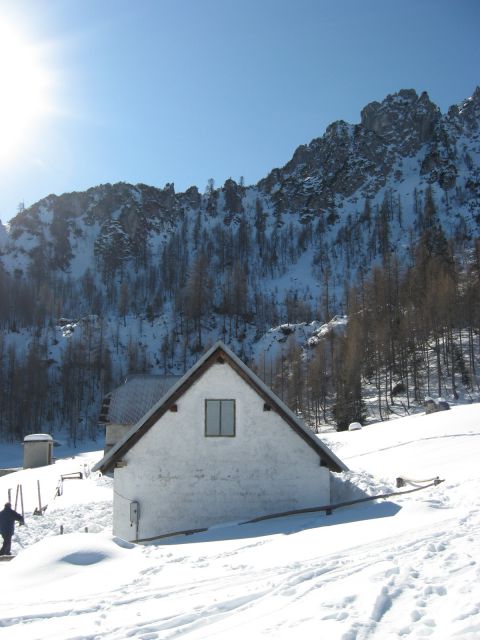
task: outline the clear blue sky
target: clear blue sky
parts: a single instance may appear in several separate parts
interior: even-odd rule
[[[104,182],[142,182],[161,187],[172,181],[179,192],[195,184],[203,191],[210,177],[219,187],[226,178],[244,176],[246,184],[255,183],[273,168],[287,162],[297,146],[323,134],[330,122],[340,119],[358,123],[361,107],[402,88],[426,90],[443,111],[471,94],[480,81],[480,0],[0,0],[0,20],[21,34],[23,41],[34,45],[42,67],[52,80],[48,90],[49,111],[38,116],[27,138],[0,163],[0,218],[4,223],[14,215],[21,200],[28,206],[50,193],[83,190]],[[24,80],[22,104],[28,104],[29,80]],[[1,99],[7,98],[3,81],[0,85]],[[2,135],[10,135],[4,121]]]

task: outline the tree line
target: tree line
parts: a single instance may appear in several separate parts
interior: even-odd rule
[[[452,401],[478,397],[480,389],[480,240],[461,258],[454,256],[448,243],[434,239],[431,233],[424,233],[412,252],[411,262],[403,265],[394,254],[373,269],[368,277],[362,275],[346,292],[347,327],[345,331],[336,331],[334,326],[320,344],[305,352],[292,337],[280,355],[266,366],[264,362],[256,362],[257,373],[297,412],[318,429],[323,424],[330,422],[339,430],[347,429],[350,423],[356,421],[363,423],[371,416],[385,420],[395,413],[403,414],[422,404],[428,397],[445,397]]]
[[[245,207],[243,187],[228,180],[222,194],[211,186],[205,196],[205,206],[187,214],[180,212],[176,224],[153,249],[142,217],[128,240],[122,225],[106,221],[109,232],[96,241],[95,264],[78,279],[44,266],[49,247],[40,245],[34,249],[29,269],[10,273],[0,266],[0,430],[4,436],[18,438],[33,430],[63,427],[73,440],[86,434],[94,435],[100,398],[130,372],[181,373],[202,353],[212,335],[238,347],[241,356],[248,359],[247,339],[259,339],[270,327],[330,319],[335,313],[348,314],[347,331],[333,332],[311,349],[288,339],[278,360],[251,363],[273,389],[314,426],[330,421],[344,429],[354,419],[363,420],[366,413],[365,389],[374,390],[376,413],[384,420],[401,400],[407,410],[429,394],[456,396],[457,388],[477,390],[479,335],[479,245],[467,232],[464,217],[456,215],[448,239],[442,227],[432,188],[414,192],[412,223],[407,223],[406,206],[398,195],[387,189],[383,201],[375,206],[366,198],[362,210],[350,213],[340,225],[338,212],[304,212],[298,216],[267,210],[260,199]],[[120,327],[131,324],[133,320],[152,324],[164,317],[166,329],[151,353],[132,338],[120,346]],[[66,340],[56,361],[52,362],[48,351],[57,339],[56,328],[67,318],[87,318],[76,331],[75,339]],[[312,257],[306,281],[278,289],[276,284],[306,253]],[[61,241],[53,254],[65,265],[71,250],[65,225],[57,224],[56,232]],[[399,231],[406,239],[407,251],[396,246]]]

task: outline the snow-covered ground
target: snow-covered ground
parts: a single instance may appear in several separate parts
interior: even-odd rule
[[[367,427],[360,431],[326,434],[322,436],[352,470],[334,481],[334,497],[337,501],[395,490],[395,478],[401,476],[421,480],[438,476],[446,482],[418,492],[343,508],[328,516],[318,513],[279,518],[250,525],[227,524],[193,536],[173,538],[161,545],[135,546],[111,536],[111,480],[92,474],[80,480],[65,480],[63,496],[53,498],[57,475],[88,469],[101,453],[91,453],[57,463],[54,467],[16,473],[0,478],[0,500],[22,483],[28,526],[17,528],[13,549],[19,554],[13,561],[0,563],[0,638],[10,640],[123,639],[209,638],[369,640],[387,640],[391,638],[476,639],[480,637],[480,403],[426,416],[418,415]],[[37,498],[38,479],[48,505],[44,517],[30,515]],[[67,534],[58,536],[60,523]]]

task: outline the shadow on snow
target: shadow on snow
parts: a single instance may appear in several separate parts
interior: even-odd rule
[[[243,524],[237,523],[216,525],[205,531],[187,535],[176,536],[152,543],[158,545],[174,545],[254,538],[277,535],[289,535],[311,529],[319,529],[319,535],[321,529],[325,527],[368,520],[395,516],[401,508],[398,504],[386,500],[360,506],[339,509],[327,516],[323,512],[285,516],[259,522]]]

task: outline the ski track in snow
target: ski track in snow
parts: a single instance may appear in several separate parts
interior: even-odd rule
[[[110,479],[93,477],[65,487],[65,496],[42,518],[30,518],[14,539],[17,551],[24,547],[32,562],[31,573],[22,561],[22,551],[14,561],[0,566],[3,581],[0,603],[0,640],[119,640],[132,639],[145,640],[228,638],[272,639],[387,640],[392,639],[477,640],[480,636],[480,510],[478,469],[467,463],[469,455],[477,457],[476,439],[464,436],[480,435],[480,404],[470,408],[471,420],[465,411],[431,419],[400,420],[377,436],[374,429],[330,436],[339,442],[339,455],[349,456],[354,475],[375,493],[383,482],[361,470],[367,455],[377,455],[375,473],[381,475],[392,460],[384,453],[393,450],[419,461],[421,469],[433,463],[447,480],[438,486],[390,501],[345,508],[327,517],[316,513],[251,525],[218,527],[206,533],[170,540],[167,544],[143,546],[121,544],[111,536],[111,502],[102,499],[86,500],[85,495],[102,497],[111,484]],[[73,531],[82,531],[88,522],[90,534],[54,537],[61,521]],[[462,454],[450,447],[453,439],[463,446]],[[47,560],[34,555],[36,549],[46,550]],[[411,434],[424,427],[416,441]]]
[[[374,454],[380,453],[401,447],[412,445],[417,445],[421,442],[428,442],[429,440],[450,439],[454,439],[468,437],[479,437],[480,435],[479,433],[458,433],[460,434],[449,435],[445,435],[433,436],[425,438],[419,438],[418,440],[414,440],[392,444],[391,446],[370,450],[372,451],[366,451],[360,454],[356,454],[352,457],[356,459],[357,458]],[[345,461],[350,458],[345,457]]]
[[[215,564],[215,575],[207,579],[193,579],[180,584],[166,583],[159,588],[157,581],[164,570],[187,559],[181,556],[164,557],[163,549],[148,547],[141,551],[152,566],[141,570],[133,583],[113,591],[94,602],[88,596],[62,608],[60,601],[49,612],[49,603],[44,603],[25,615],[2,619],[1,627],[21,626],[21,634],[7,637],[42,638],[47,631],[50,638],[70,637],[117,640],[136,638],[143,640],[179,637],[203,638],[231,636],[236,628],[267,623],[258,637],[289,637],[288,633],[302,628],[296,613],[298,603],[303,611],[315,606],[315,619],[322,629],[341,623],[344,630],[338,637],[333,629],[327,633],[343,640],[360,640],[373,637],[381,625],[381,637],[450,637],[475,638],[480,630],[480,604],[470,600],[471,587],[479,582],[480,572],[471,547],[472,541],[479,539],[479,512],[474,510],[463,522],[460,533],[453,525],[457,524],[454,518],[420,538],[413,534],[392,547],[390,540],[350,549],[348,553],[314,557],[307,563],[278,564],[266,571],[232,564],[232,552],[205,557],[201,555],[191,562],[190,571],[194,574],[206,564]],[[438,619],[442,599],[448,599],[449,584],[459,582],[465,598],[454,616],[450,602],[444,621]],[[64,618],[68,627],[72,617],[76,617],[75,628],[93,628],[84,636],[63,635]],[[128,608],[128,620],[116,625],[118,609]],[[462,623],[472,617],[475,611],[479,625],[469,630]],[[28,626],[40,620],[42,629],[30,636]],[[431,602],[435,605],[437,617],[434,621],[427,613]],[[451,628],[452,635],[439,635],[439,628]],[[241,555],[245,547],[240,547],[233,557]],[[52,634],[52,625],[60,631],[60,635]],[[406,624],[399,626],[398,620],[403,618]],[[205,593],[210,599],[205,605]]]
[[[256,573],[249,571],[181,585],[166,585],[161,593],[150,583],[155,573],[147,568],[129,589],[112,594],[93,606],[86,601],[73,608],[47,613],[46,619],[76,616],[94,617],[91,623],[101,628],[108,616],[115,619],[113,608],[127,606],[137,609],[133,622],[82,637],[118,639],[135,637],[146,640],[184,636],[211,637],[224,619],[228,619],[228,630],[267,614],[283,610],[278,627],[279,632],[289,626],[289,611],[297,601],[316,596],[319,621],[342,621],[349,627],[341,638],[358,640],[373,636],[379,623],[388,628],[393,637],[410,635],[414,625],[415,637],[434,636],[437,623],[424,614],[430,600],[443,598],[449,594],[443,580],[461,579],[463,583],[468,573],[473,583],[480,577],[476,563],[471,554],[459,550],[466,538],[478,533],[478,525],[463,530],[462,534],[439,532],[435,537],[442,541],[432,542],[432,535],[388,549],[389,543],[379,548],[375,545],[358,549],[347,557],[335,554],[331,557],[317,557],[307,565],[278,567],[269,572]],[[188,602],[189,613],[177,612],[160,613],[162,607],[159,601],[159,615],[143,617],[142,608],[144,604],[151,610],[152,600],[178,598]],[[44,617],[45,613],[40,613],[2,621],[2,625],[25,624]],[[357,593],[357,588],[349,595],[349,583],[356,585],[358,580],[372,582],[374,586],[367,594]],[[337,592],[346,594],[338,601],[322,594],[333,583]],[[406,625],[396,629],[397,614],[392,611],[398,608],[405,614]],[[213,602],[206,606],[202,604],[206,590],[213,596]],[[422,571],[417,570],[417,555],[422,557]],[[359,601],[363,601],[361,609],[364,616],[359,616]],[[247,589],[248,594],[238,595],[239,590]],[[201,557],[191,570],[203,563]],[[393,620],[392,626],[388,622],[389,615]],[[378,555],[386,558],[379,562]],[[461,622],[462,612],[456,619]]]

